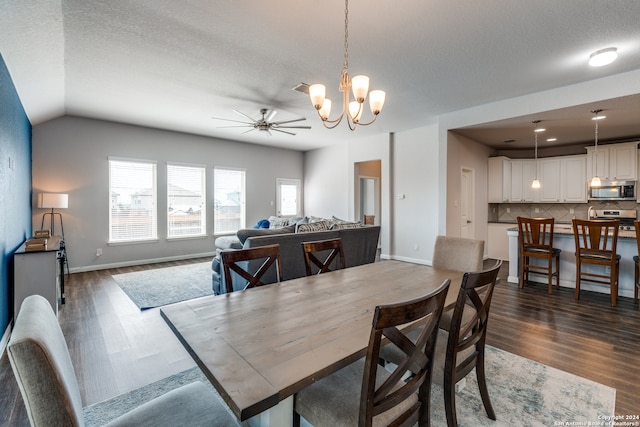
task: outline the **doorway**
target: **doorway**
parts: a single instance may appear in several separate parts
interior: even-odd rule
[[[355,204],[354,209],[355,215],[355,219],[369,225],[381,225],[381,160],[374,160],[355,163],[355,195],[354,200]]]

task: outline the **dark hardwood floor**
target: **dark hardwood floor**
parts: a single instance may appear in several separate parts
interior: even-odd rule
[[[496,288],[492,304],[487,343],[510,352],[615,388],[616,392],[616,415],[640,414],[640,311],[630,298],[619,298],[618,307],[611,308],[608,295],[583,291],[579,301],[573,300],[573,289],[554,290],[553,295],[548,295],[545,284],[528,284],[522,289],[506,281],[509,263],[504,263],[500,271],[501,283]],[[72,274],[66,285],[67,302],[60,311],[59,318],[75,366],[84,405],[89,405],[129,391],[196,365],[160,317],[158,308],[140,312],[113,280],[111,274],[210,260],[201,259]],[[0,426],[29,426],[28,418],[5,353],[0,361]],[[486,265],[492,265],[493,261],[487,260]]]

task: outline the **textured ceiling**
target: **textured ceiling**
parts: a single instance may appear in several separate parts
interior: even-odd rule
[[[344,124],[332,132],[323,128],[306,95],[291,90],[297,83],[323,82],[337,109],[338,99],[337,85],[343,58],[344,3],[340,0],[283,0],[275,2],[190,0],[56,0],[0,0],[0,49],[33,125],[67,114],[89,117],[303,150],[324,146],[349,138],[399,131],[423,126],[430,117],[483,104],[640,69],[640,0],[545,0],[530,1],[518,0],[405,0],[401,2],[351,0],[349,11],[349,66],[351,74],[369,74],[372,87],[387,91],[385,108],[375,124],[350,134]],[[305,117],[312,130],[299,130],[296,136],[275,133],[270,138],[258,130],[243,134],[244,129],[218,129],[229,123],[213,120],[211,116],[243,120],[231,110],[235,109],[258,118],[260,108],[277,109],[276,121]],[[505,139],[527,139],[494,129],[512,126],[530,134],[530,116],[509,122],[490,124],[462,132],[497,146]],[[594,69],[585,65],[590,51],[613,45],[617,46],[621,57],[610,66]],[[633,98],[622,100],[626,113],[637,121],[638,100]],[[560,122],[569,111],[557,111],[539,119]],[[630,122],[625,132],[640,133]]]

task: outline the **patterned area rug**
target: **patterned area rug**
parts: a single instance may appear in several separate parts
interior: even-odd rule
[[[495,427],[530,426],[552,426],[572,422],[576,425],[601,422],[603,416],[614,415],[616,389],[543,365],[487,345],[486,368],[490,396],[498,421],[488,419],[483,407],[473,372],[466,379],[466,386],[456,395],[458,422],[460,427],[491,426]],[[85,417],[88,426],[100,425],[137,406],[176,387],[198,380],[211,385],[198,368],[193,368],[113,399],[85,407]],[[446,426],[441,386],[433,385],[432,392],[431,425],[435,427]]]
[[[212,271],[210,262],[169,267],[114,275],[111,276],[135,304],[142,310],[158,307],[190,299],[213,294],[212,287]]]

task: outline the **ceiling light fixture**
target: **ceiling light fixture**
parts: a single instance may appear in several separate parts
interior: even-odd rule
[[[534,151],[535,161],[535,166],[536,174],[534,180],[532,181],[531,188],[534,189],[539,189],[541,186],[540,182],[538,179],[537,171],[538,143],[538,133],[545,131],[546,129],[542,128],[538,128],[538,123],[540,123],[540,120],[535,120],[532,122],[535,126],[534,132],[535,138],[535,147]]]
[[[613,47],[608,47],[610,48],[601,49],[590,54],[589,65],[594,67],[598,67],[610,64],[617,58],[617,48]]]
[[[309,93],[311,101],[326,128],[333,129],[341,122],[346,112],[348,128],[353,131],[357,125],[368,125],[374,122],[381,111],[385,100],[385,92],[381,90],[374,90],[369,93],[368,92],[369,82],[369,77],[362,75],[355,76],[351,78],[348,72],[348,0],[345,0],[345,12],[344,45],[345,50],[343,68],[340,80],[339,91],[343,93],[343,102],[342,111],[338,117],[333,120],[329,120],[329,116],[331,111],[331,100],[325,97],[326,89],[324,85],[320,84],[314,84],[309,87]],[[373,115],[373,119],[365,124],[360,121],[363,111],[363,105],[368,93],[370,109]],[[355,101],[350,101],[350,90],[352,88]]]
[[[596,115],[591,119],[595,121],[595,146],[593,159],[595,162],[595,168],[594,166],[595,173],[590,183],[590,187],[601,187],[601,181],[599,177],[597,172],[598,156],[598,126],[599,120],[607,116],[597,116],[603,109],[597,109],[590,111]]]

